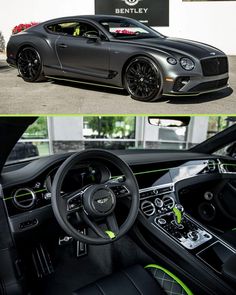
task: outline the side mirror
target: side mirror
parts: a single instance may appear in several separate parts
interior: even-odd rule
[[[83,37],[87,38],[89,40],[96,42],[101,40],[100,36],[98,36],[96,32],[85,32],[87,33],[83,34]]]

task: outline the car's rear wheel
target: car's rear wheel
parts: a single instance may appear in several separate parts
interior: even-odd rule
[[[44,79],[42,72],[42,60],[37,50],[31,47],[25,47],[19,52],[18,56],[17,63],[19,74],[23,79],[24,81],[31,82],[35,82],[40,81]]]
[[[125,71],[124,77],[124,81],[125,87],[128,92],[132,98],[141,101],[154,101],[158,100],[161,96],[162,92],[162,77],[161,72],[158,66],[150,58],[146,57],[136,57],[130,61]]]

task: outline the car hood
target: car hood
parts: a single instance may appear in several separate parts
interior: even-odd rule
[[[163,51],[171,52],[175,52],[184,55],[189,55],[199,59],[207,57],[211,57],[215,55],[224,55],[224,53],[220,50],[212,46],[202,43],[190,40],[174,38],[166,37],[162,38],[149,38],[124,41],[122,39],[122,42],[126,42],[143,46],[147,46],[152,48],[159,49]]]

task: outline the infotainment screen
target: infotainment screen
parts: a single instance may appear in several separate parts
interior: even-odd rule
[[[206,169],[208,165],[208,160],[199,160],[193,161],[184,162],[178,164],[176,163],[169,167],[163,167],[159,169],[150,169],[151,165],[147,171],[134,171],[134,173],[138,182],[140,189],[155,186],[172,183],[174,183],[183,179],[195,176],[199,174],[205,173]]]

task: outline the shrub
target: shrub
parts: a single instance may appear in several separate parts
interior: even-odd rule
[[[5,42],[2,32],[0,32],[0,52],[4,52],[5,50]]]

